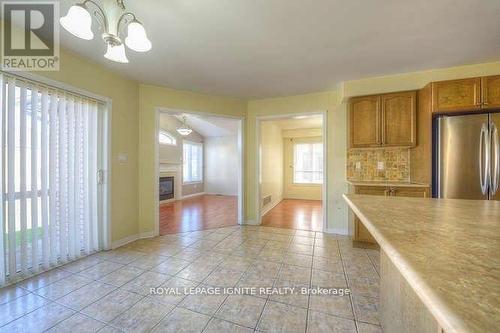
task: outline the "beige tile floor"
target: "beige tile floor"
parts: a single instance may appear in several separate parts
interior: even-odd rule
[[[307,231],[266,227],[247,226],[223,228],[171,235],[133,242],[116,250],[98,253],[52,270],[0,290],[0,332],[195,332],[381,332],[378,319],[379,273],[379,252],[374,250],[354,248],[346,237]],[[155,295],[150,292],[151,287],[213,287],[349,287],[352,293],[346,296],[287,294],[283,295],[250,294],[214,295],[199,294]]]

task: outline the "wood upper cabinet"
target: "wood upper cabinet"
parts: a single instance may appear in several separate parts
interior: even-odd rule
[[[437,112],[441,113],[452,112],[468,111],[480,109],[482,104],[481,99],[481,78],[471,78],[469,79],[451,80],[432,83],[432,106],[433,112]]]
[[[414,146],[416,143],[416,131],[417,95],[416,91],[409,91],[411,92],[406,92],[387,94],[381,96],[382,114],[382,145],[387,146]]]
[[[417,96],[416,91],[402,92],[379,95],[357,97],[350,99],[350,144],[351,148],[358,148],[388,146],[414,146],[416,143],[416,118]]]
[[[364,97],[356,97],[350,100],[350,141],[352,147],[368,147],[379,146],[381,143],[380,126],[380,118],[381,114],[380,109],[380,96],[366,96]]]
[[[496,75],[498,76],[493,76],[483,77],[481,82],[482,90],[482,98],[483,108],[488,109],[500,109],[500,75]]]

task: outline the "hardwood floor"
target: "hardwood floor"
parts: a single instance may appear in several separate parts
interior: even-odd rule
[[[284,199],[266,214],[262,218],[262,225],[285,228],[309,230],[314,231],[323,231],[323,216],[322,201],[318,200],[306,200]]]
[[[203,195],[170,203],[160,205],[160,235],[208,229],[226,226],[237,225],[237,196]]]

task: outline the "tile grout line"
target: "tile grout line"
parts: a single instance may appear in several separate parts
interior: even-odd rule
[[[312,289],[312,278],[314,263],[315,252],[317,232],[315,234],[313,245],[312,259],[310,273],[309,284],[309,288]],[[310,292],[308,290],[308,297],[306,313],[306,317],[305,330],[304,332],[307,332],[308,328],[309,320],[309,313],[311,298]]]
[[[349,300],[350,305],[353,316],[353,319],[356,332],[360,333],[359,332],[359,331],[357,323],[357,316],[354,310],[354,305],[352,295],[351,283],[347,273],[345,259],[344,261],[344,256],[343,256],[340,244],[337,239],[337,241],[338,249],[344,273],[344,277],[347,283],[347,285],[350,291]]]
[[[265,310],[270,299],[269,295],[267,295],[265,302],[258,319],[256,324],[254,328],[254,331],[258,331],[257,330],[262,320],[262,317]],[[276,287],[276,284],[278,280],[283,267],[283,261],[281,261],[279,266],[278,271],[273,282],[273,287]],[[288,242],[287,249],[290,247],[291,241],[291,240]],[[293,237],[292,235],[292,240],[295,235],[295,232]],[[287,252],[289,251],[284,251]]]
[[[206,314],[190,309],[183,307],[180,305],[189,295],[183,297],[180,301],[175,304],[172,304],[173,308],[163,317],[152,327],[151,327],[150,331],[152,331],[166,318],[177,308],[181,308],[196,313],[207,316]],[[195,281],[187,279],[186,280],[198,283],[195,287],[198,287],[203,284],[203,281],[207,278],[219,267],[223,261],[222,259],[210,272],[203,280],[202,282]],[[213,315],[209,319],[201,331],[203,332],[214,317],[215,314],[219,309],[225,302],[229,296],[228,294],[224,300]],[[232,232],[223,239],[216,243],[218,244],[235,232]],[[176,276],[181,272],[188,267],[185,268],[178,272],[173,277],[184,279]],[[193,262],[201,257],[197,257]],[[237,283],[241,280],[241,276],[240,278]]]

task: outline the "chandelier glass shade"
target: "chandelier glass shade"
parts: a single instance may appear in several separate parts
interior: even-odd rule
[[[187,136],[192,133],[192,130],[189,125],[188,127],[186,120],[186,118],[184,115],[182,124],[181,126],[177,128],[177,132],[181,135],[183,136]]]
[[[136,52],[146,52],[152,49],[152,43],[148,38],[145,28],[137,19],[133,13],[125,11],[125,7],[122,0],[101,0],[101,4],[91,0],[86,0],[81,3],[73,5],[68,11],[67,15],[60,19],[60,24],[69,32],[75,36],[87,40],[91,40],[95,37],[92,31],[92,17],[94,17],[102,31],[102,38],[108,48],[104,57],[110,60],[121,63],[128,63],[125,46]]]
[[[115,46],[111,44],[108,44],[107,48],[107,52],[105,53],[104,57],[112,61],[118,62],[121,63],[127,63],[129,62],[126,56],[125,47],[123,44],[117,45]]]
[[[61,25],[69,32],[75,36],[87,40],[91,40],[95,37],[91,29],[92,19],[90,14],[82,4],[78,4],[73,6],[69,9],[68,14],[60,19]]]

